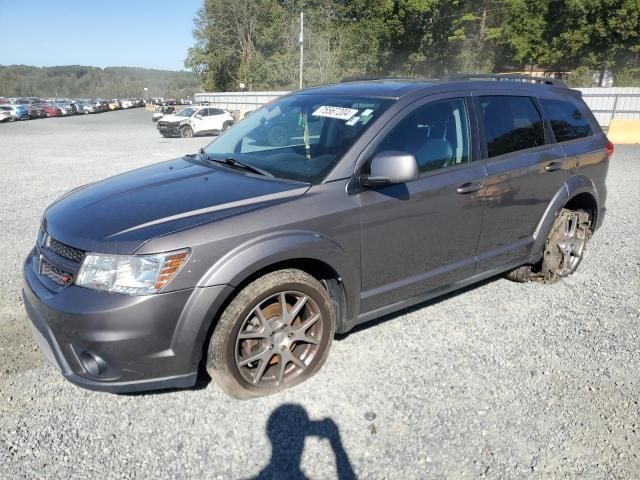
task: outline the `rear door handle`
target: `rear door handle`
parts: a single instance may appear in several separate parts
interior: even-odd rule
[[[545,170],[548,172],[551,172],[556,171],[562,168],[562,162],[556,162],[554,161],[545,166]]]
[[[483,188],[483,187],[482,183],[468,182],[463,184],[455,191],[460,194],[465,194],[474,192],[479,190]]]

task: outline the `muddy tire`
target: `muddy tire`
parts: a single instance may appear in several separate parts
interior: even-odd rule
[[[581,210],[562,209],[554,222],[545,244],[542,261],[536,266],[525,265],[507,273],[505,277],[516,282],[543,281],[549,283],[555,283],[561,278],[570,275],[575,272],[582,260],[589,240],[592,234],[592,220],[588,212]]]
[[[266,274],[243,288],[224,310],[212,334],[208,347],[206,369],[210,376],[227,394],[240,399],[246,399],[269,395],[298,384],[314,375],[326,360],[335,331],[335,312],[328,293],[319,281],[305,272],[295,269],[285,269]]]

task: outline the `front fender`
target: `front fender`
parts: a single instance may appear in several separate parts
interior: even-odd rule
[[[323,263],[332,269],[341,280],[345,293],[346,299],[345,318],[354,318],[358,312],[360,294],[359,290],[360,282],[358,259],[352,259],[341,246],[326,236],[310,231],[285,231],[265,235],[251,240],[238,246],[219,259],[203,276],[197,286],[229,285],[236,287],[253,274],[278,263],[297,260],[315,260]]]
[[[543,252],[546,240],[550,232],[554,222],[562,208],[573,198],[582,193],[588,193],[594,198],[597,207],[599,204],[599,197],[594,183],[588,177],[581,175],[576,175],[567,179],[560,189],[556,193],[551,200],[537,225],[533,235],[534,241],[530,262],[535,263],[540,260]]]

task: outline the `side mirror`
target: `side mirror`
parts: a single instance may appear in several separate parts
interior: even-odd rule
[[[371,162],[370,174],[361,174],[359,179],[361,184],[367,187],[374,188],[389,185],[409,182],[419,177],[419,169],[414,155],[400,151],[384,151],[374,156]]]
[[[194,118],[201,119],[202,119],[202,115],[200,114],[196,114],[194,117]]]

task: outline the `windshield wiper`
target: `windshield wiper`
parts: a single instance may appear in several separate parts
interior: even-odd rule
[[[233,167],[238,167],[251,172],[261,175],[270,177],[274,177],[274,175],[267,171],[254,166],[249,164],[243,163],[231,157],[221,159],[209,156],[204,150],[203,148],[200,148],[199,154],[207,160],[219,163]]]

